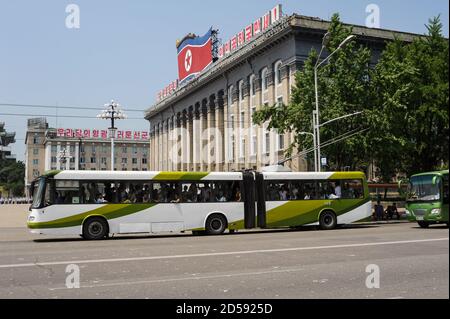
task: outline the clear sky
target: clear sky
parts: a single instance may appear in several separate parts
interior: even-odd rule
[[[0,0],[0,103],[95,107],[100,111],[103,105],[114,98],[126,108],[145,110],[155,101],[156,92],[177,77],[177,63],[175,41],[190,32],[202,35],[212,26],[220,31],[220,38],[226,40],[280,2],[285,14],[297,13],[327,19],[335,12],[339,12],[343,21],[347,23],[365,25],[367,4],[379,5],[381,28],[425,34],[425,25],[429,18],[440,14],[444,25],[444,34],[448,38],[449,22],[449,6],[447,0],[418,1],[382,0],[318,0],[312,1],[290,0],[229,0],[225,1],[209,0],[173,0],[155,1],[133,0],[126,1],[110,0],[44,0],[38,1]],[[17,132],[17,142],[12,148],[20,161],[24,158],[24,139],[27,117],[7,116],[0,115],[0,121],[4,121],[8,130]],[[45,114],[96,116],[97,111],[41,109],[0,105],[0,113]],[[78,128],[106,128],[109,123],[94,119],[75,119],[59,117],[57,121],[53,118],[47,118],[51,126]],[[68,4],[77,4],[80,9],[80,29],[67,29],[65,22],[68,13],[64,11]],[[141,113],[129,112],[128,116],[143,119],[122,121],[118,126],[122,129],[147,130],[148,126]]]

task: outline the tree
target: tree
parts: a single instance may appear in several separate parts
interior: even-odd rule
[[[10,193],[14,196],[23,196],[24,190],[24,184],[25,166],[23,162],[17,162],[9,160],[0,160],[0,186]]]
[[[370,50],[350,41],[347,46],[338,51],[319,71],[319,79],[318,83],[320,107],[320,119],[321,123],[346,115],[365,110],[370,100],[370,86],[371,70],[370,66],[371,54]],[[318,57],[318,52],[313,49],[305,63],[303,69],[296,74],[296,83],[293,89],[292,98],[288,105],[276,105],[266,107],[255,113],[253,120],[255,124],[261,124],[269,120],[268,128],[276,130],[281,133],[292,132],[312,132],[312,112],[315,107],[314,66]],[[328,158],[329,168],[338,170],[347,166],[353,169],[364,169],[370,161],[367,143],[365,137],[357,136],[323,148],[322,152]],[[343,119],[321,128],[321,141],[326,142],[347,133],[360,131],[365,125],[360,117]],[[340,43],[352,33],[352,29],[346,27],[340,22],[339,15],[335,14],[332,18],[329,30],[330,40],[326,47],[328,52],[332,52],[337,49]],[[312,138],[297,134],[286,155],[290,155],[294,149],[310,149],[313,144]]]
[[[441,168],[443,163],[448,166],[449,122],[448,113],[449,109],[448,58],[448,41],[442,35],[442,26],[439,16],[430,20],[427,26],[428,36],[415,39],[411,44],[407,45],[398,40],[388,44],[375,70],[373,81],[373,90],[376,103],[369,116],[372,129],[370,136],[371,143],[375,156],[380,175],[388,182],[392,176],[398,173],[412,174]]]

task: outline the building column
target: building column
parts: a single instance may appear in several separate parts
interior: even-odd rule
[[[75,159],[75,170],[79,170],[80,166],[79,167],[80,162],[79,164],[80,156],[80,147],[79,142],[76,142],[75,145],[75,155],[74,153]]]
[[[160,123],[158,122],[156,126],[156,141],[155,146],[156,150],[155,155],[155,169],[156,171],[160,171]]]
[[[186,171],[188,170],[189,154],[189,138],[188,134],[189,130],[189,117],[188,112],[187,110],[183,110],[182,117],[182,134],[181,138],[182,142],[181,151],[182,160],[181,165],[181,169],[182,171]]]
[[[209,163],[209,159],[206,149],[207,143],[209,139],[208,114],[208,99],[204,99],[201,106],[200,113],[200,117],[199,140],[199,163],[200,171],[208,171]]]
[[[209,99],[206,118],[207,126],[207,135],[206,133],[207,138],[204,150],[205,155],[204,156],[205,160],[208,164],[206,170],[209,171],[216,171],[217,162],[215,161],[216,157],[215,155],[217,151],[216,146],[216,142],[215,142],[217,134],[216,133],[216,125],[215,120],[216,122],[215,111],[215,95],[211,95]]]
[[[192,105],[188,110],[187,127],[187,142],[186,146],[188,158],[187,156],[187,171],[193,171],[194,167],[194,114],[194,109]]]
[[[66,146],[66,150],[67,154],[70,154],[68,155],[72,156],[74,155],[70,153],[70,149],[71,143],[69,142],[67,142]],[[70,170],[70,164],[71,160],[72,159],[68,158],[66,160],[66,165],[65,170]]]
[[[175,142],[174,153],[175,168],[173,168],[177,171],[182,171],[182,167],[183,143],[182,136],[183,138],[182,131],[182,117],[181,112],[178,112],[175,118]]]
[[[224,158],[225,152],[225,145],[226,141],[225,136],[224,107],[225,109],[224,96],[224,92],[220,91],[218,95],[217,104],[215,111],[215,127],[217,128],[217,132],[220,133],[219,136],[215,136],[215,140],[216,144],[215,148],[216,164],[216,171],[224,171],[225,157]]]
[[[61,170],[61,162],[59,156],[61,149],[61,144],[59,141],[57,144],[57,150],[56,154],[57,158],[57,170]]]
[[[45,148],[45,155],[44,159],[45,163],[45,171],[47,171],[51,170],[51,161],[52,157],[51,150],[51,146],[52,142],[48,141]]]
[[[224,153],[222,154],[223,170],[225,171],[229,171],[229,164],[230,160],[229,156],[230,150],[229,151],[230,139],[230,129],[231,125],[230,120],[229,105],[229,99],[230,91],[228,87],[226,90],[226,94],[224,94],[224,99],[223,97],[224,103],[223,113],[224,117],[224,131],[223,140],[224,144],[223,149],[224,147]]]

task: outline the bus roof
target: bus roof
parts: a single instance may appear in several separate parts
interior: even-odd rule
[[[441,176],[446,175],[450,174],[449,173],[449,170],[443,170],[441,171],[427,172],[413,175],[412,177],[424,176],[435,175]]]
[[[107,180],[111,181],[120,180],[131,180],[146,181],[150,180],[161,181],[197,181],[220,180],[243,180],[243,174],[239,172],[224,173],[192,172],[161,172],[139,171],[58,171],[50,171],[45,174],[46,177],[52,177],[56,180],[85,180],[89,181],[94,180]]]
[[[365,180],[366,178],[363,172],[311,172],[267,172],[263,173],[265,180],[294,180],[298,179],[305,180],[325,180],[354,179],[361,179]]]

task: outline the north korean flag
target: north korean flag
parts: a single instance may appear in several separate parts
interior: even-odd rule
[[[186,37],[178,46],[178,59],[179,81],[180,83],[193,77],[201,72],[213,62],[212,53],[212,28],[202,37]]]

